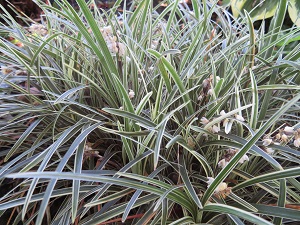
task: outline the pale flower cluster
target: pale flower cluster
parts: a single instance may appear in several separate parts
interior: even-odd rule
[[[84,147],[84,155],[87,157],[93,156],[96,157],[100,157],[99,152],[99,151],[94,150],[91,146],[92,143],[87,143]]]
[[[272,144],[279,145],[280,143],[285,144],[290,142],[293,143],[294,146],[298,148],[300,147],[300,129],[296,129],[290,126],[285,126],[284,129],[279,129],[279,132],[276,134],[274,138],[270,137],[265,137],[263,140],[263,144],[264,146],[268,146]],[[275,151],[268,147],[264,150],[268,153],[271,154]]]
[[[215,190],[215,193],[217,193],[225,191],[228,187],[226,183],[225,182],[221,182]],[[206,181],[208,184],[207,186],[208,188],[215,179],[211,177],[207,177],[208,180]]]
[[[188,137],[187,140],[187,144],[190,148],[194,149],[196,145],[196,144],[193,139],[192,137]]]
[[[228,164],[232,157],[236,154],[238,150],[234,149],[228,149],[226,152],[225,156],[218,162],[218,166],[222,168],[224,168]],[[246,161],[249,161],[249,157],[245,154],[239,161],[240,164],[242,164]]]
[[[231,130],[231,126],[232,128],[233,121],[228,118],[225,118],[223,121],[223,126],[225,129],[225,133],[228,134]],[[221,116],[226,116],[226,113],[223,109],[220,113]]]
[[[1,65],[0,70],[3,75],[6,75],[12,72],[13,70],[10,68],[6,66],[2,66]]]
[[[7,74],[11,73],[16,76],[22,76],[20,75],[27,76],[28,74],[26,70],[19,69],[10,65],[3,65],[1,66],[0,67],[0,73],[3,75],[9,75]]]
[[[228,149],[226,152],[225,156],[218,162],[218,166],[222,168],[226,167],[231,159],[238,151],[237,149]],[[215,190],[215,194],[226,196],[226,195],[230,194],[231,190],[231,188],[227,186],[227,183],[223,182],[221,182],[217,187]],[[245,161],[249,161],[249,157],[245,154],[239,161],[240,164],[244,163]],[[208,188],[211,184],[215,179],[211,177],[207,177],[208,180],[206,181],[208,184]]]
[[[223,121],[223,126],[225,129],[225,133],[228,134],[230,133],[232,127],[233,121],[232,119],[226,118]],[[245,120],[241,115],[237,114],[234,115],[234,116],[237,121],[244,122]],[[227,114],[223,109],[220,113],[221,116],[226,116]]]
[[[272,145],[278,145],[288,143],[293,144],[295,147],[300,148],[300,128],[295,128],[290,126],[286,126],[281,129],[280,128],[278,132],[275,136],[267,135],[263,138],[262,143],[264,151],[268,154],[274,154],[274,150],[272,149]],[[236,114],[233,118],[226,117],[226,112],[223,109],[220,113],[221,116],[225,117],[222,121],[225,128],[225,132],[229,134],[232,124],[232,120],[236,120],[242,122],[246,121],[240,114]],[[223,169],[227,166],[234,156],[240,150],[236,149],[228,149],[224,155],[218,163],[218,167]],[[230,193],[230,189],[225,182],[221,182],[215,190],[215,194],[218,196],[226,196],[226,194]],[[214,133],[218,133],[220,130],[220,124],[216,123],[216,125],[211,126],[207,129]],[[250,160],[247,154],[245,154],[239,159],[238,163],[242,164]],[[209,124],[211,122],[206,117],[202,117],[200,120],[203,125]],[[215,179],[211,177],[207,177],[208,188]]]
[[[84,151],[92,151],[93,150],[89,145],[85,145],[84,147]]]
[[[268,146],[273,143],[273,140],[270,138],[264,138],[263,140],[263,144],[264,146]]]
[[[217,133],[220,132],[220,127],[216,125],[213,125],[211,129],[211,130],[213,133]]]
[[[36,35],[43,36],[43,37],[47,35],[48,34],[48,30],[47,29],[44,25],[36,23],[34,24],[32,24],[28,29],[31,33]]]
[[[208,118],[202,117],[200,121],[201,121],[201,123],[205,125],[209,123],[209,120],[207,119]]]
[[[117,41],[117,37],[114,34],[111,26],[106,26],[100,29],[100,30],[103,36],[104,40],[105,40],[110,51],[110,52],[116,54],[117,52],[119,56],[124,56],[126,51],[126,46],[122,43]]]
[[[130,99],[134,98],[135,94],[133,90],[129,90],[129,91],[128,95]]]
[[[208,128],[209,131],[213,133],[217,133],[221,130],[220,129],[218,125],[213,125],[213,126]],[[206,125],[210,122],[206,117],[202,117],[200,120],[203,125]]]
[[[220,77],[218,76],[210,75],[210,77],[203,80],[202,84],[202,88],[201,92],[200,92],[198,97],[198,101],[202,101],[206,96],[209,96],[214,95],[214,87],[213,89],[214,84],[218,83],[220,79]]]
[[[231,130],[233,122],[233,119],[227,118],[225,118],[222,122],[225,129],[225,133],[228,134]],[[217,133],[220,132],[220,126],[221,125],[217,124],[209,128],[209,131],[213,133]],[[236,116],[234,116],[237,121],[244,122],[245,120],[241,115],[237,114],[234,115]],[[203,125],[206,125],[210,122],[206,117],[202,117],[200,120]],[[223,109],[220,113],[221,116],[226,116],[227,114]]]

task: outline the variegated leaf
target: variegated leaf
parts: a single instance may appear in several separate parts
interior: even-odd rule
[[[232,10],[234,17],[239,17],[237,16],[245,10],[246,10],[254,20],[260,20],[266,18],[272,17],[275,13],[278,5],[276,1],[272,0],[232,0],[231,3]]]
[[[292,21],[299,27],[300,27],[300,1],[298,0],[290,0],[290,5],[289,3],[288,9],[289,15]]]

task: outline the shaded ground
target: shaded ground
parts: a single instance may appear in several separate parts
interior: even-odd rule
[[[15,12],[11,8],[11,6],[14,6],[19,13],[23,13],[30,18],[38,22],[40,19],[40,15],[42,11],[32,0],[12,0],[8,1],[4,0],[0,0],[0,4],[16,19],[16,21],[22,24],[22,20],[17,17]],[[115,2],[115,0],[106,0],[102,1],[98,0],[99,1],[94,1],[97,3],[97,7],[102,8],[108,8],[112,6]],[[72,6],[77,7],[76,0],[68,0],[68,1]],[[54,3],[54,0],[43,0],[47,3]],[[0,13],[3,13],[3,10],[0,9]]]
[[[32,19],[36,21],[39,21],[41,10],[32,0],[13,0],[9,1],[10,3],[4,0],[0,0],[1,5],[16,19],[16,21],[21,23],[22,20],[17,17],[15,12],[10,8],[13,6],[15,7],[18,12],[22,12],[23,13]],[[1,11],[0,9],[0,13],[3,13],[2,9]]]

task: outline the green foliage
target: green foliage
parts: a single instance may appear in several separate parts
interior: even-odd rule
[[[44,224],[98,224],[105,223],[118,224],[123,221],[127,224],[288,224],[291,220],[300,221],[299,206],[300,201],[299,192],[300,136],[299,110],[300,104],[299,45],[287,49],[288,38],[300,31],[294,28],[284,32],[281,28],[286,9],[285,0],[277,10],[267,33],[262,25],[259,30],[254,30],[252,18],[248,13],[238,21],[232,21],[229,14],[216,4],[212,6],[208,1],[192,0],[194,13],[177,1],[166,1],[169,5],[159,14],[149,1],[134,1],[129,11],[124,8],[121,15],[117,10],[122,1],[116,1],[115,6],[107,11],[93,9],[83,0],[76,0],[80,8],[77,12],[66,0],[56,1],[59,9],[37,1],[44,12],[42,23],[25,28],[18,25],[8,13],[2,15],[5,25],[1,23],[0,32],[7,33],[23,44],[16,45],[5,39],[0,39],[1,88],[0,123],[1,160],[0,174],[1,188],[7,192],[0,198],[0,215],[14,214],[9,224],[27,223]],[[13,183],[13,188],[5,189],[8,182]],[[217,15],[218,20],[212,20],[212,15]]]
[[[256,20],[260,20],[274,16],[279,5],[283,3],[286,5],[289,4],[288,8],[288,12],[291,19],[294,23],[295,25],[300,26],[300,2],[296,0],[292,0],[288,1],[284,0],[276,0],[278,1],[270,0],[230,0],[230,3],[226,1],[224,4],[226,6],[231,5],[232,11],[234,16],[237,17],[245,11],[249,12],[252,18]]]

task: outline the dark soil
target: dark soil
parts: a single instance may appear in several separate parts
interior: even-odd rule
[[[41,9],[31,0],[14,0],[8,1],[4,0],[0,0],[0,3],[9,13],[11,15],[14,17],[16,21],[22,24],[24,22],[19,18],[18,18],[12,7],[15,7],[15,10],[20,13],[21,12],[23,13],[30,18],[36,21],[39,21],[41,12]],[[3,10],[0,9],[0,13],[3,13]]]

